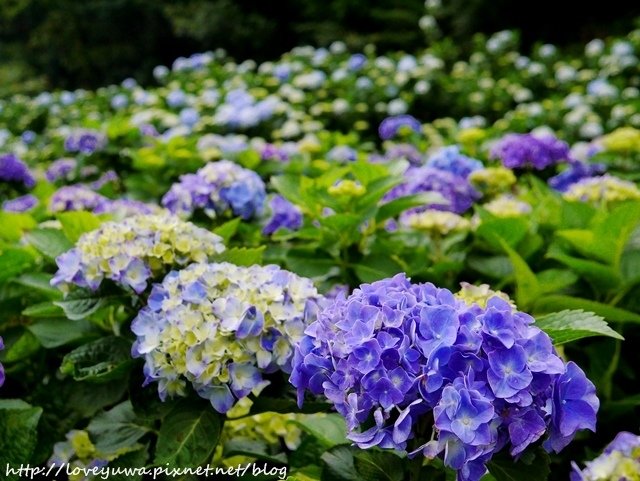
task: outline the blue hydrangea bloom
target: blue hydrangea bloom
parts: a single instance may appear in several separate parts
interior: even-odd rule
[[[606,171],[606,165],[599,163],[573,162],[565,170],[549,179],[548,182],[549,186],[560,192],[566,192],[574,184],[583,179],[602,174]]]
[[[412,209],[411,212],[418,212],[428,209],[434,209],[462,213],[469,209],[480,197],[480,193],[476,191],[466,179],[447,171],[426,166],[415,168],[409,168],[405,174],[405,182],[391,190],[385,197],[385,202],[401,197],[420,193],[433,192],[440,194],[444,199],[444,203],[430,204],[420,208]]]
[[[481,161],[461,154],[459,146],[453,145],[442,148],[432,155],[427,161],[426,166],[446,171],[466,179],[471,173],[484,167]]]
[[[51,163],[45,172],[45,176],[48,181],[53,183],[58,180],[64,180],[69,178],[70,174],[74,173],[77,167],[77,161],[72,158],[61,158]]]
[[[272,265],[241,267],[226,263],[213,264],[193,264],[182,270],[169,273],[162,283],[154,286],[148,300],[148,304],[132,322],[131,329],[137,337],[132,349],[133,356],[145,358],[145,383],[158,382],[158,392],[161,399],[185,395],[188,382],[201,397],[209,400],[216,411],[223,413],[228,411],[241,399],[268,383],[264,376],[280,370],[289,372],[294,345],[302,338],[305,328],[317,313],[316,302],[320,299],[311,281]]]
[[[571,481],[635,481],[640,479],[640,436],[627,432],[619,432],[612,442],[604,449],[602,454],[595,459],[586,463],[585,467],[581,470],[575,462],[572,463]]]
[[[49,201],[49,210],[52,212],[62,212],[84,210],[91,211],[95,210],[98,206],[109,200],[107,198],[97,193],[85,185],[79,184],[61,187],[51,197]]]
[[[392,278],[362,285],[349,296],[340,295],[320,311],[296,349],[290,381],[297,388],[300,405],[306,391],[326,397],[346,420],[349,439],[362,448],[378,447],[407,450],[409,440],[420,447],[409,455],[422,454],[431,458],[442,455],[445,465],[457,471],[459,481],[477,481],[487,472],[486,464],[497,451],[507,450],[515,458],[532,444],[544,439],[545,448],[557,450],[565,446],[580,429],[594,429],[599,404],[594,386],[574,363],[565,364],[557,355],[547,334],[535,326],[532,317],[515,309],[511,303],[496,295],[481,305],[430,284],[413,284],[401,273]],[[424,419],[432,419],[432,433],[424,432]]]
[[[19,159],[16,155],[10,153],[6,154],[0,155],[0,181],[10,183],[18,184],[31,189],[35,184],[35,179],[29,170],[26,164]]]
[[[67,152],[87,154],[91,154],[97,151],[103,150],[107,143],[107,139],[105,135],[96,131],[87,129],[83,129],[71,133],[65,140],[64,147]]]
[[[162,204],[172,212],[187,217],[193,214],[195,210],[201,209],[210,217],[230,214],[246,220],[259,216],[263,211],[266,198],[266,191],[264,183],[257,173],[226,160],[210,163],[193,174],[183,175],[178,183],[174,184],[162,199]]]
[[[265,226],[262,231],[264,235],[269,235],[275,232],[279,229],[285,229],[293,231],[299,229],[302,225],[303,219],[301,210],[283,197],[279,195],[275,195],[270,201],[271,217]]]
[[[414,116],[404,114],[406,115],[398,115],[385,118],[381,123],[378,130],[380,138],[383,140],[388,140],[394,138],[402,128],[412,131],[419,134],[421,130],[421,124]]]
[[[491,157],[500,159],[504,166],[511,169],[520,168],[532,168],[538,170],[542,170],[550,166],[570,160],[570,149],[568,144],[551,135],[539,136],[531,134],[507,134],[491,149]]]
[[[32,195],[29,194],[22,196],[3,202],[2,206],[2,210],[9,212],[26,212],[32,209],[37,206],[39,202],[37,198]]]

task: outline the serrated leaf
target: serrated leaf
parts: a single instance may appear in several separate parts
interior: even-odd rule
[[[585,309],[605,318],[610,321],[640,323],[640,315],[630,311],[598,302],[586,299],[564,295],[550,295],[543,297],[536,302],[535,309],[536,312],[547,313],[565,309]]]
[[[50,349],[65,345],[99,333],[90,322],[84,321],[73,321],[63,318],[52,318],[39,321],[31,325],[26,328],[33,333],[43,347]]]
[[[169,466],[182,467],[196,467],[207,462],[218,442],[222,427],[222,422],[219,414],[214,411],[208,403],[185,400],[178,404],[164,419],[159,432],[154,463],[161,465],[169,464]]]
[[[126,299],[126,295],[119,295],[105,296],[98,292],[94,292],[86,289],[74,289],[62,300],[53,303],[62,308],[66,316],[71,320],[81,320],[87,318],[101,308],[119,300]]]
[[[368,283],[372,282],[395,275],[403,270],[401,266],[387,256],[370,256],[365,258],[359,263],[353,266],[354,269],[360,281]]]
[[[355,453],[354,458],[356,470],[359,472],[363,479],[369,480],[392,481],[402,481],[404,477],[404,472],[403,465],[407,462],[392,452],[362,450]]]
[[[347,446],[337,446],[322,454],[321,459],[324,463],[324,467],[322,475],[322,481],[363,481],[355,467],[353,454],[351,449]]]
[[[87,430],[91,435],[97,450],[103,454],[115,454],[123,449],[133,447],[149,430],[149,428],[138,423],[130,401],[127,400],[106,411],[99,414],[88,424]]]
[[[15,279],[15,282],[20,285],[30,288],[37,291],[48,298],[54,300],[60,299],[62,297],[62,293],[56,288],[51,286],[50,283],[52,276],[49,274],[36,272],[34,273],[26,273]]]
[[[598,316],[591,312],[585,312],[581,310],[564,310],[562,311],[538,317],[535,325],[547,333],[552,339],[555,345],[563,344],[569,342],[588,337],[599,336],[607,336],[622,340],[625,338],[609,327],[602,317]]]
[[[124,338],[113,336],[102,338],[81,346],[67,354],[63,359],[60,369],[62,373],[70,375],[77,381],[103,382],[122,377],[126,374],[133,362],[130,355],[131,343]]]
[[[236,217],[213,229],[213,233],[219,235],[223,240],[226,245],[231,238],[235,235],[241,222],[241,217]]]
[[[261,246],[257,248],[234,247],[236,248],[227,249],[214,257],[214,262],[228,262],[240,266],[251,266],[257,264],[261,264],[264,250],[265,250],[265,246]]]
[[[14,468],[30,462],[37,443],[37,428],[42,412],[41,408],[32,406],[21,400],[0,399],[0,457],[2,461],[2,471],[6,476],[6,481],[17,481],[21,477],[4,472],[7,465]]]
[[[339,414],[329,414],[322,417],[317,417],[309,416],[297,421],[291,421],[315,438],[324,446],[328,448],[344,444],[352,444],[346,437],[347,431],[344,419]]]
[[[74,211],[72,212],[64,212],[56,215],[62,226],[62,230],[66,237],[73,243],[77,242],[81,235],[96,229],[100,226],[101,221],[97,216],[90,212],[82,211]]]
[[[68,240],[64,233],[60,230],[48,228],[44,228],[40,229],[36,229],[25,235],[25,240],[46,257],[53,259],[72,248],[73,244]]]

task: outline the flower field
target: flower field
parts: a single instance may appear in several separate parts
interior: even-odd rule
[[[640,29],[622,37],[591,41],[576,51],[543,44],[525,56],[514,31],[476,37],[470,52],[442,38],[420,52],[379,55],[372,46],[357,54],[338,41],[325,48],[299,47],[270,63],[235,62],[220,50],[177,59],[170,68],[158,65],[153,73],[158,85],[143,88],[132,79],[94,91],[59,91],[0,99],[0,460],[1,480],[27,479],[20,465],[38,469],[43,479],[152,479],[206,479],[197,468],[220,469],[213,479],[288,479],[292,481],[621,481],[640,481],[640,388],[638,383],[640,312]],[[420,24],[428,34],[434,18],[425,15]],[[118,474],[118,468],[142,468],[136,473]],[[232,471],[250,463],[259,470]]]

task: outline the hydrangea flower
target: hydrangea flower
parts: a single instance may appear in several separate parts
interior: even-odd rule
[[[460,282],[461,288],[458,292],[454,294],[455,297],[462,300],[467,304],[476,304],[482,308],[486,308],[488,301],[494,297],[498,297],[509,303],[515,310],[516,306],[509,296],[505,293],[501,291],[492,290],[488,284],[474,285],[464,282]]]
[[[53,162],[47,169],[45,173],[45,176],[48,181],[52,183],[58,180],[63,179],[68,179],[69,175],[75,171],[77,167],[77,161],[72,158],[62,158]]]
[[[490,167],[474,171],[470,174],[468,179],[471,184],[481,192],[487,195],[493,195],[507,190],[516,183],[517,180],[515,175],[512,170],[502,167]]]
[[[457,214],[450,212],[429,209],[424,211],[411,213],[402,215],[400,219],[400,223],[413,229],[425,231],[437,235],[446,235],[453,232],[461,232],[468,231],[471,226],[469,220]]]
[[[504,218],[509,217],[519,217],[531,213],[532,209],[531,205],[526,202],[519,200],[513,196],[504,194],[499,196],[488,202],[482,205],[483,208],[495,216]]]
[[[621,179],[617,177],[609,175],[604,175],[585,178],[571,185],[563,195],[565,199],[594,203],[608,203],[629,200],[636,200],[640,199],[640,191],[635,183]]]
[[[413,284],[401,273],[392,278],[362,285],[348,297],[340,296],[319,312],[318,317],[305,331],[306,335],[296,348],[290,382],[297,388],[300,405],[306,391],[326,397],[346,420],[349,439],[363,449],[375,446],[405,451],[411,438],[420,446],[412,455],[421,451],[427,458],[443,455],[445,465],[457,471],[459,481],[478,481],[487,471],[485,465],[497,451],[506,450],[515,458],[530,445],[543,439],[547,450],[561,450],[581,428],[594,430],[599,403],[593,385],[573,361],[566,364],[558,357],[547,334],[535,327],[533,317],[514,309],[511,304],[498,296],[491,297],[483,307],[456,297],[449,291],[430,284]],[[417,429],[427,419],[433,419],[431,435]]]
[[[606,151],[623,154],[626,154],[634,152],[640,152],[640,130],[632,127],[623,127],[617,129],[601,138],[600,142]]]
[[[425,166],[418,168],[409,168],[405,174],[405,182],[394,188],[385,196],[385,200],[389,201],[399,197],[428,192],[435,192],[441,195],[445,199],[446,203],[435,203],[425,207],[412,210],[414,212],[430,208],[450,211],[456,213],[462,213],[469,209],[476,200],[480,198],[480,194],[476,191],[466,179],[446,171]]]
[[[466,179],[473,172],[481,169],[484,167],[481,161],[461,154],[459,146],[454,145],[441,148],[427,160],[426,166],[446,171]]]
[[[393,144],[387,148],[384,156],[384,160],[405,159],[413,166],[419,166],[423,164],[423,155],[416,147],[411,144]]]
[[[203,209],[206,215],[213,217],[217,215],[231,214],[247,220],[260,215],[263,210],[266,197],[266,191],[264,183],[258,174],[227,160],[207,164],[195,173],[181,176],[180,181],[172,186],[162,199],[162,204],[172,212],[187,217],[191,215],[198,209]]]
[[[397,115],[385,118],[381,123],[378,130],[380,138],[383,140],[388,140],[395,137],[401,130],[418,133],[421,133],[421,124],[416,118],[410,115]]]
[[[83,210],[92,211],[109,200],[107,198],[95,192],[86,186],[81,184],[60,187],[51,197],[49,201],[49,210],[52,212],[62,212]]]
[[[299,229],[302,225],[303,219],[301,210],[283,197],[279,195],[275,195],[270,201],[271,217],[265,226],[262,231],[264,235],[271,235],[279,229],[285,229],[293,231]]]
[[[205,262],[210,256],[223,252],[224,246],[220,237],[206,230],[173,216],[159,215],[140,215],[127,218],[120,222],[105,222],[97,229],[82,235],[74,248],[60,255],[56,260],[58,270],[52,279],[51,284],[65,290],[71,285],[97,290],[104,279],[109,279],[121,286],[128,286],[138,293],[144,292],[151,280],[163,276],[171,267],[187,265],[192,262]]]
[[[571,474],[571,481],[640,481],[640,436],[627,432],[620,432],[608,446],[606,447],[601,455],[592,461],[586,463],[585,469],[580,470],[576,463],[572,463],[573,470]]]
[[[37,198],[32,195],[29,194],[22,196],[3,202],[2,206],[2,210],[9,212],[15,212],[17,213],[26,212],[32,209],[37,206],[39,202]]]
[[[532,168],[538,170],[542,170],[548,167],[569,160],[569,145],[551,135],[543,135],[539,136],[531,134],[507,134],[491,149],[491,157],[500,159],[504,167],[512,169],[517,168]]]
[[[29,189],[35,186],[35,179],[29,170],[26,164],[19,159],[16,155],[10,153],[1,155],[0,156],[0,181],[17,184],[21,185]]]
[[[71,473],[69,476],[69,481],[87,481],[86,473],[93,469],[99,469],[108,465],[108,462],[118,457],[118,453],[102,453],[91,440],[88,432],[83,430],[71,430],[66,435],[65,441],[55,443],[53,447],[53,453],[47,462],[48,466],[58,467],[69,465]]]
[[[294,346],[301,338],[310,318],[317,309],[314,305],[319,296],[311,281],[274,266],[239,267],[228,263],[213,264],[193,264],[180,271],[171,271],[162,283],[154,286],[148,300],[148,304],[133,321],[131,328],[137,338],[132,349],[133,357],[145,357],[145,384],[157,381],[159,397],[163,400],[169,396],[184,395],[187,383],[191,384],[200,396],[209,400],[216,411],[226,414],[239,399],[264,386],[264,375],[280,370],[289,371]]]
[[[606,169],[606,165],[598,163],[574,162],[569,165],[569,167],[560,173],[550,178],[548,181],[549,186],[560,192],[566,192],[572,185],[581,180],[587,178],[592,177],[598,174],[603,174]]]
[[[67,152],[75,152],[89,155],[105,148],[107,143],[107,139],[105,135],[98,131],[87,129],[81,129],[70,134],[64,141],[64,147]]]

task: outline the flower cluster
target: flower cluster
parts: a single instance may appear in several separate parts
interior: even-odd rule
[[[635,183],[628,181],[609,175],[603,175],[583,179],[571,185],[563,195],[566,199],[592,203],[608,203],[629,200],[636,200],[640,199],[640,191]]]
[[[394,188],[385,196],[385,200],[389,201],[399,197],[428,192],[434,192],[439,194],[444,198],[444,202],[437,202],[423,208],[418,208],[412,211],[419,211],[428,208],[450,211],[456,213],[462,213],[469,209],[476,200],[480,198],[480,194],[476,191],[466,179],[446,171],[425,166],[417,168],[409,168],[405,174],[405,182]]]
[[[508,134],[499,141],[494,147],[491,152],[492,158],[499,158],[504,166],[511,169],[518,168],[533,168],[537,170],[542,170],[548,167],[568,160],[570,151],[569,146],[564,142],[551,135],[517,134]]]
[[[381,123],[378,130],[380,138],[383,140],[388,140],[396,137],[399,133],[410,132],[419,133],[421,130],[421,124],[417,119],[410,115],[395,115],[397,116],[386,117]]]
[[[60,158],[50,164],[45,173],[45,176],[48,181],[52,183],[58,180],[67,179],[74,173],[77,168],[77,161],[72,158]]]
[[[605,172],[605,165],[603,164],[580,162],[572,162],[567,169],[552,177],[548,181],[549,186],[560,192],[565,192],[575,183],[583,179],[592,177]]]
[[[207,164],[194,174],[183,175],[178,183],[174,184],[162,199],[162,204],[172,212],[184,216],[191,216],[197,209],[202,209],[206,215],[212,217],[229,213],[246,220],[260,215],[264,207],[266,192],[264,183],[258,174],[227,160]]]
[[[519,200],[513,196],[509,195],[501,195],[486,203],[482,207],[495,216],[500,217],[520,217],[529,214],[532,210],[531,205],[526,202]]]
[[[88,432],[83,430],[71,430],[66,435],[65,441],[55,443],[53,447],[53,453],[47,462],[47,466],[60,467],[69,464],[72,472],[69,476],[69,481],[85,481],[88,477],[84,474],[93,469],[99,469],[108,465],[108,462],[116,458],[117,454],[108,454],[100,452],[96,446],[91,440]]]
[[[93,211],[109,199],[95,192],[85,185],[77,184],[76,185],[64,186],[57,190],[51,197],[49,201],[49,210],[54,213],[59,212],[75,211],[82,210]]]
[[[265,385],[263,375],[282,370],[289,372],[294,345],[301,339],[305,328],[316,311],[317,292],[311,281],[281,269],[275,265],[242,267],[226,263],[212,264],[193,264],[180,271],[172,271],[161,284],[154,285],[146,306],[133,321],[131,328],[137,338],[132,349],[133,357],[145,357],[145,384],[157,381],[159,397],[164,400],[167,396],[184,395],[187,382],[191,383],[200,396],[209,400],[216,411],[226,413],[240,399]]]
[[[469,220],[457,214],[450,212],[429,209],[421,212],[415,212],[402,215],[400,219],[401,224],[416,230],[425,231],[433,235],[446,235],[455,232],[461,232],[468,231],[471,226]]]
[[[633,152],[640,152],[640,130],[632,127],[622,127],[601,138],[600,142],[606,151],[623,154]]]
[[[493,195],[507,190],[513,186],[517,180],[515,175],[512,170],[502,167],[490,167],[474,171],[469,176],[470,183],[482,193],[488,195]]]
[[[427,162],[426,166],[450,172],[455,175],[467,179],[472,172],[482,169],[484,167],[481,161],[462,155],[458,146],[453,145],[442,148],[430,157]]]
[[[566,446],[580,429],[594,429],[599,402],[593,385],[573,361],[565,365],[557,355],[547,334],[534,326],[532,316],[515,310],[511,304],[498,296],[490,298],[484,307],[457,298],[449,291],[430,284],[413,284],[401,273],[392,278],[360,286],[348,297],[341,296],[321,311],[296,349],[290,381],[297,389],[300,404],[306,390],[326,397],[345,418],[349,431],[348,438],[362,448],[378,447],[406,450],[408,440],[413,439],[427,458],[443,453],[445,465],[457,470],[460,481],[478,481],[486,472],[486,464],[497,451],[508,449],[512,456],[519,456],[528,446],[546,436],[544,448],[557,451]],[[423,431],[423,421],[433,419],[433,434]],[[371,418],[374,426],[360,432]]]
[[[293,231],[299,229],[302,225],[303,219],[301,210],[283,197],[279,195],[275,195],[270,201],[269,203],[271,210],[271,216],[268,222],[265,226],[262,231],[264,235],[270,235],[280,229],[285,229]]]
[[[13,154],[0,155],[0,181],[10,183],[21,185],[30,189],[35,185],[35,180],[26,164]]]
[[[640,436],[627,432],[620,432],[608,446],[604,450],[602,454],[594,460],[586,463],[585,469],[580,470],[576,463],[572,463],[573,467],[573,471],[571,474],[571,481],[640,481]]]
[[[205,262],[210,256],[223,252],[224,246],[220,237],[206,230],[173,216],[151,215],[141,215],[128,218],[121,222],[106,222],[97,229],[82,235],[74,248],[60,255],[56,260],[58,270],[50,284],[67,290],[70,284],[95,290],[99,287],[104,279],[109,279],[122,286],[128,286],[139,294],[146,289],[150,281],[164,274],[173,266],[183,266],[193,262]]]
[[[37,206],[39,202],[37,198],[32,195],[28,194],[23,196],[22,196],[3,202],[2,206],[2,210],[9,212],[14,212],[18,213],[22,212],[26,212],[32,209]]]
[[[91,154],[97,151],[103,150],[106,147],[107,139],[105,135],[96,131],[87,129],[84,129],[73,132],[67,136],[64,142],[64,147],[66,151],[72,153]]]

